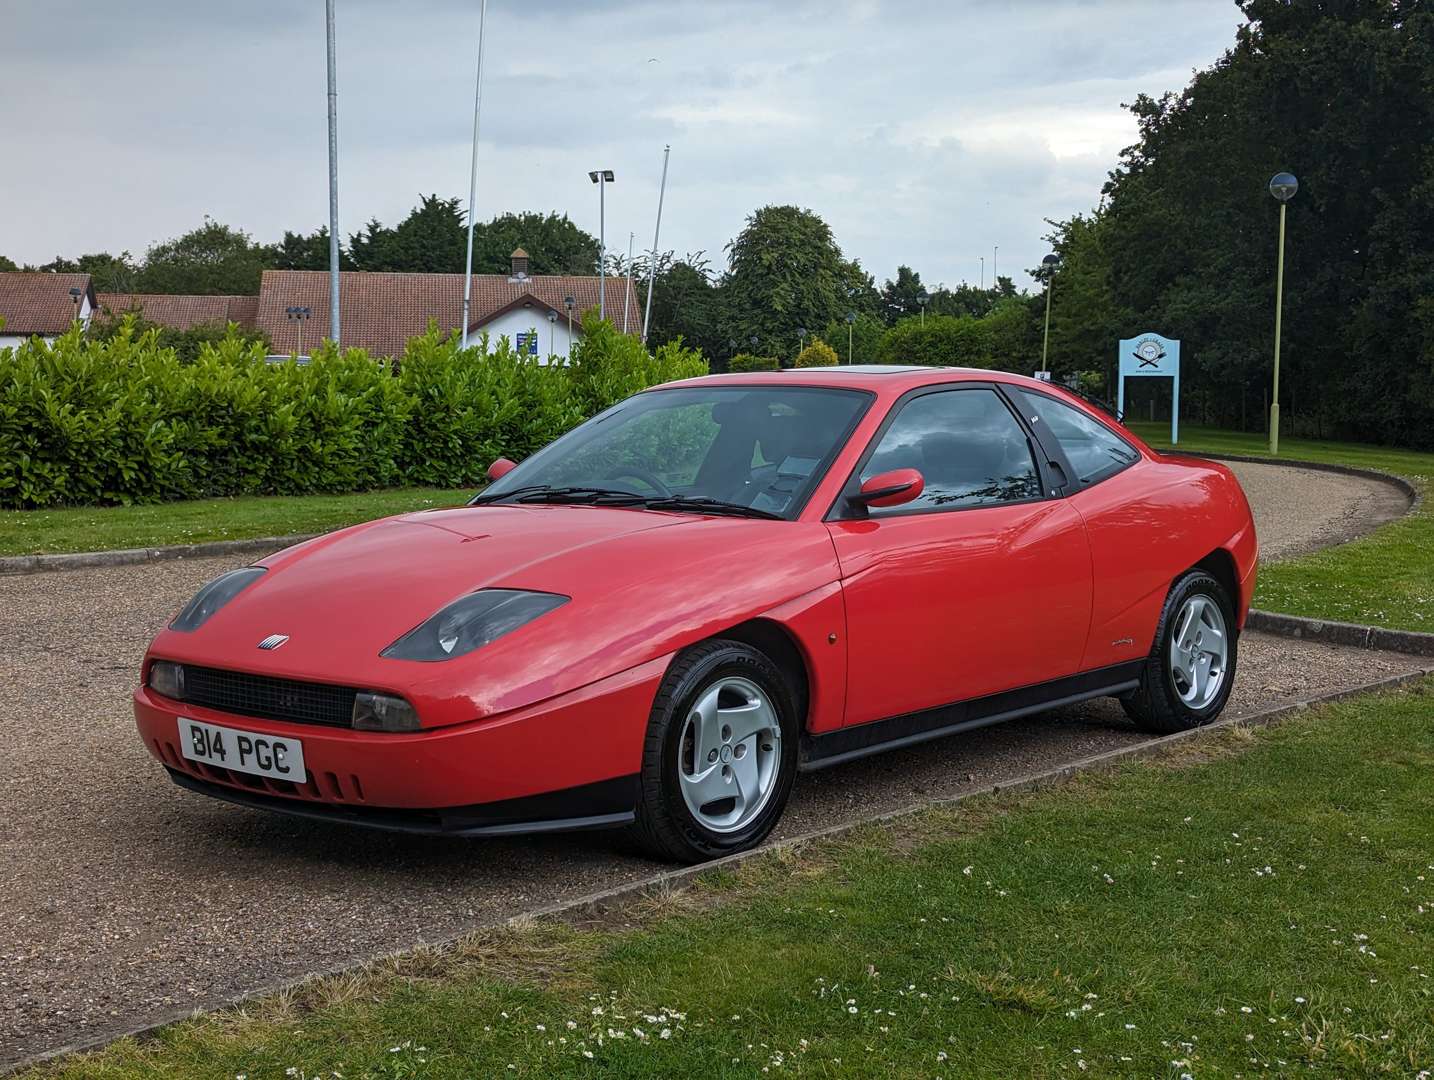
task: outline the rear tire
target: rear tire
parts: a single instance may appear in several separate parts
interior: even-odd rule
[[[1223,710],[1233,687],[1238,655],[1238,633],[1231,600],[1222,585],[1212,576],[1198,569],[1184,573],[1170,589],[1156,633],[1154,646],[1142,672],[1141,686],[1121,701],[1127,714],[1143,730],[1159,734],[1170,734],[1210,724]]]
[[[654,700],[645,742],[636,820],[629,830],[630,838],[644,851],[658,858],[688,863],[700,862],[756,847],[769,834],[785,807],[796,773],[799,727],[793,693],[780,669],[764,653],[738,640],[714,639],[682,652],[669,670]]]

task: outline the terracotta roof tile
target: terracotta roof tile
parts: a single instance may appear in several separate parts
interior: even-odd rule
[[[137,308],[148,321],[178,330],[185,330],[198,325],[222,325],[232,321],[247,329],[254,328],[259,302],[258,296],[100,293],[98,298],[101,314],[116,317]]]
[[[79,287],[87,292],[92,306],[96,300],[88,273],[0,272],[0,316],[5,320],[1,335],[58,335],[69,329],[76,315],[76,303],[68,290]]]
[[[459,328],[462,317],[463,274],[342,272],[340,284],[342,344],[362,348],[377,356],[400,355],[408,339],[424,332],[431,317],[444,332]],[[288,307],[301,306],[311,308],[303,333],[306,345],[329,335],[329,274],[323,271],[266,270],[263,274],[256,325],[270,336],[275,353],[292,353],[298,349],[298,325],[285,314]],[[577,322],[584,311],[598,306],[599,277],[535,276],[516,284],[503,275],[473,275],[470,333],[527,295],[565,315],[564,296],[575,296],[574,318]],[[608,317],[620,331],[623,327],[624,278],[608,278],[606,288]],[[627,302],[628,333],[640,334],[641,313],[634,285]]]

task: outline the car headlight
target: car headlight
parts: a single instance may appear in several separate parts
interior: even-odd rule
[[[190,632],[196,630],[241,591],[265,573],[266,567],[252,566],[230,571],[216,578],[201,588],[170,624],[172,631]]]
[[[156,660],[151,664],[148,677],[148,686],[157,693],[170,699],[180,701],[184,700],[185,687],[184,682],[184,669],[182,665],[170,661]]]
[[[482,589],[453,601],[423,623],[380,652],[383,657],[423,661],[439,661],[466,654],[503,636],[568,602],[570,597],[550,593],[505,589]]]

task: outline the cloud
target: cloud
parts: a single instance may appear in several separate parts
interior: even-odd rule
[[[664,143],[673,147],[661,246],[717,254],[757,206],[785,201],[811,207],[829,220],[843,249],[882,279],[909,263],[930,283],[977,279],[982,255],[1008,273],[1039,263],[1046,219],[1088,209],[1135,127],[1120,102],[1177,88],[1231,42],[1240,12],[1229,0],[1118,0],[927,3],[724,0],[555,0],[521,5],[490,0],[477,212],[558,209],[596,233],[597,200],[585,173],[606,166],[619,177],[608,191],[607,239],[614,249],[650,244]],[[4,254],[23,262],[100,249],[136,251],[193,227],[205,213],[266,239],[327,221],[325,47],[322,5],[263,0],[231,6],[150,0],[86,8],[82,33],[45,0],[11,0],[6,26],[9,145],[23,150],[0,175]],[[349,234],[371,217],[402,218],[419,193],[466,194],[477,27],[476,0],[338,0],[341,229]]]

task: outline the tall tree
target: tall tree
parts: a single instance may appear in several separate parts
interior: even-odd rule
[[[311,234],[300,234],[286,230],[281,241],[274,246],[271,266],[276,269],[297,270],[328,270],[330,266],[329,235],[327,226],[320,226]],[[341,245],[339,258],[341,269],[354,269],[353,261]]]
[[[1242,0],[1245,23],[1231,48],[1178,95],[1140,96],[1131,106],[1140,132],[1108,182],[1101,240],[1082,257],[1103,262],[1115,304],[1130,311],[1139,329],[1155,329],[1184,341],[1182,398],[1194,414],[1213,421],[1261,426],[1271,375],[1277,207],[1264,186],[1272,173],[1288,169],[1300,176],[1301,190],[1289,204],[1281,391],[1283,419],[1296,431],[1434,446],[1434,379],[1416,358],[1428,333],[1426,298],[1434,294],[1434,27],[1434,12],[1426,0]]]
[[[906,316],[921,313],[921,308],[919,297],[927,295],[919,274],[908,266],[900,265],[895,280],[888,279],[883,287],[881,297],[882,314],[888,325],[893,324]]]
[[[797,339],[797,328],[816,329],[844,316],[848,310],[874,310],[877,296],[872,279],[856,264],[844,259],[828,225],[813,212],[793,206],[766,206],[751,214],[744,229],[727,247],[730,264],[722,284],[729,339],[738,341],[740,350],[765,355],[785,355]]]
[[[403,221],[393,228],[385,227],[375,219],[370,221],[363,232],[350,236],[349,252],[356,269],[374,271],[462,273],[466,254],[466,235],[465,216],[458,198],[444,199],[435,194],[420,197],[420,202]]]
[[[143,265],[136,275],[137,292],[214,295],[219,294],[248,295],[257,294],[262,270],[272,260],[272,248],[252,241],[248,234],[206,217],[201,226],[177,238],[149,248]]]
[[[39,266],[26,266],[27,270],[57,273],[90,273],[93,286],[98,292],[135,292],[138,268],[127,250],[116,256],[106,252],[86,254],[74,260],[58,256],[50,262]]]
[[[520,247],[529,254],[529,273],[549,275],[591,275],[596,273],[599,247],[597,239],[575,225],[565,214],[523,212],[503,214],[475,227],[474,272],[479,273],[507,273],[510,269],[510,254]]]

